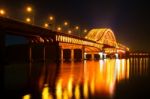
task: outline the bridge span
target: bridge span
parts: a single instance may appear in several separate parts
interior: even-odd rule
[[[34,56],[33,55],[33,47],[37,45],[41,45],[42,46],[43,60],[44,60],[48,57],[46,56],[50,57],[55,60],[64,60],[65,56],[65,54],[70,54],[68,55],[71,60],[74,60],[76,54],[77,54],[75,50],[78,50],[79,53],[78,53],[81,59],[86,59],[88,54],[91,54],[91,58],[94,59],[95,59],[96,54],[100,56],[97,57],[106,57],[106,55],[113,54],[125,54],[130,49],[122,44],[118,43],[112,30],[107,28],[99,29],[93,29],[84,37],[80,37],[73,35],[65,33],[57,32],[59,31],[54,31],[41,27],[29,24],[8,18],[0,17],[0,52],[1,60],[4,56],[5,58],[5,47],[6,49],[5,42],[5,36],[8,35],[14,35],[23,37],[27,39],[28,41],[28,50],[29,60],[32,61]],[[68,51],[69,51],[69,53],[65,52]]]

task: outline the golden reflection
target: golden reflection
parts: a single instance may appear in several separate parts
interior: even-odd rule
[[[62,80],[60,78],[57,82],[56,87],[56,95],[57,99],[62,99]]]
[[[30,94],[26,94],[28,95],[25,95],[21,98],[24,99],[30,99],[31,98]]]
[[[55,92],[53,93],[56,99],[78,99],[83,98],[88,99],[90,95],[91,96],[92,96],[96,94],[101,95],[113,96],[116,82],[120,82],[122,80],[126,80],[130,78],[132,78],[132,76],[138,75],[142,75],[149,72],[147,71],[149,63],[149,58],[133,58],[131,59],[107,59],[96,61],[86,61],[86,60],[83,62],[74,62],[72,61],[68,63],[67,62],[63,62],[60,67],[59,72],[56,79],[55,86],[54,85]],[[46,83],[42,91],[42,99],[52,99],[54,98],[50,90],[50,87],[48,87],[48,83],[47,85]],[[31,99],[29,98],[33,95],[28,94],[24,96],[23,95],[22,99]],[[40,85],[40,88],[42,88],[42,84],[44,83],[39,81]],[[41,80],[45,80],[43,76]]]
[[[148,60],[148,58],[132,58],[134,59],[130,59],[131,68],[130,69],[131,73],[129,73],[133,76],[142,76],[147,74],[147,72],[148,68],[147,68],[149,64],[147,64]]]
[[[129,71],[130,67],[129,64],[129,60],[121,59],[104,59],[106,60],[94,61],[84,61],[84,63],[83,64],[79,63],[80,64],[72,62],[68,64],[67,63],[63,63],[61,66],[60,73],[58,77],[58,80],[56,84],[56,93],[57,99],[62,99],[73,98],[77,99],[81,98],[81,91],[83,91],[83,96],[84,98],[88,98],[89,94],[90,91],[92,95],[96,94],[113,95],[115,86],[116,79],[119,83],[119,81],[126,78],[127,80],[129,77]],[[83,90],[81,87],[80,89],[80,84],[83,85]]]
[[[86,98],[88,98],[88,81],[85,81],[83,86],[83,90],[84,98],[88,99]]]
[[[80,86],[77,84],[75,87],[75,94],[74,92],[75,96],[75,99],[80,99]]]
[[[129,72],[130,66],[129,59],[127,59],[127,67],[126,74],[127,72],[126,77],[128,80],[129,78]]]
[[[46,84],[44,88],[43,87],[42,95],[42,99],[53,99],[52,95],[50,94],[48,85]]]
[[[68,82],[68,96],[71,97],[72,97],[72,89],[73,85],[72,87],[73,82],[72,84],[73,80],[71,77]]]

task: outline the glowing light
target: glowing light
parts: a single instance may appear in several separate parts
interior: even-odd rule
[[[73,32],[70,30],[67,32],[70,34]]]
[[[54,18],[55,17],[51,16],[49,17],[50,21],[54,20]]]
[[[5,15],[5,13],[6,13],[4,9],[0,9],[0,15]]]
[[[108,58],[107,57],[107,54],[105,52],[104,54],[104,59]]]
[[[123,50],[118,49],[117,52],[119,53],[122,52],[120,53],[125,53],[125,51]]]
[[[58,26],[57,31],[61,31],[62,29],[63,28],[59,27]]]
[[[32,11],[32,7],[28,6],[26,9],[27,12],[31,12]]]
[[[79,26],[76,26],[75,29],[78,30],[79,28]]]
[[[87,33],[87,29],[84,29],[84,33]]]
[[[48,28],[49,24],[48,26],[48,23],[45,23],[44,26],[46,28]]]
[[[26,18],[26,22],[30,23],[31,21],[31,19],[30,18]]]
[[[99,52],[100,58],[101,60],[103,57],[103,52]]]
[[[66,27],[68,24],[68,22],[65,21],[64,24]]]
[[[116,58],[118,58],[118,53],[115,54]]]

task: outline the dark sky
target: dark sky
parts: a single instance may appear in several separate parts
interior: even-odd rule
[[[104,27],[111,28],[114,32],[118,41],[119,42],[124,44],[130,48],[132,50],[141,50],[150,51],[150,29],[149,31],[150,23],[150,17],[149,12],[150,14],[150,9],[148,0],[116,0],[112,1],[108,0],[0,0],[0,7],[6,8],[7,12],[8,12],[9,16],[21,18],[24,16],[24,9],[26,5],[32,5],[34,8],[36,22],[34,23],[40,24],[46,20],[47,20],[48,16],[52,14],[56,17],[56,21],[58,22],[62,22],[65,20],[69,20],[71,24],[75,25],[79,25],[83,27],[84,28],[102,28]]]

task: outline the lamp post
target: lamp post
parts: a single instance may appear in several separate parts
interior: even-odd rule
[[[44,23],[44,27],[47,28],[49,27],[49,24],[48,23]]]
[[[26,22],[29,23],[31,22],[31,20],[28,16],[28,18],[26,18]]]
[[[59,31],[60,33],[62,29],[59,25],[57,28],[58,33]]]
[[[55,20],[54,16],[50,15],[52,16],[49,16],[49,26],[51,30],[55,30]]]
[[[67,33],[68,31],[69,26],[68,28],[69,24],[67,21],[66,21],[64,21],[63,26],[64,33]]]
[[[73,32],[70,30],[68,30],[68,34],[71,34]]]
[[[75,29],[76,35],[81,36],[80,31],[80,27],[79,26],[75,26]]]
[[[85,29],[83,31],[83,35],[85,35],[88,31],[89,30]]]

